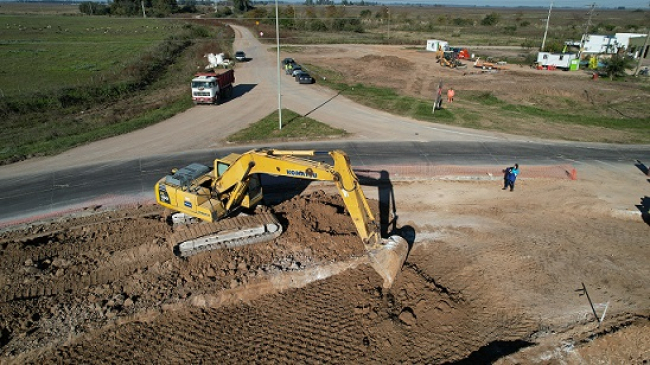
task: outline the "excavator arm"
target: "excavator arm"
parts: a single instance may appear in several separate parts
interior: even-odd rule
[[[374,247],[379,245],[381,240],[379,227],[371,211],[357,177],[353,171],[347,154],[339,150],[324,152],[310,150],[304,151],[265,149],[260,149],[244,153],[227,168],[214,182],[213,189],[220,194],[228,192],[224,205],[227,212],[238,207],[246,194],[250,177],[255,174],[264,174],[318,181],[330,181],[335,184],[362,240],[368,246]],[[329,155],[333,161],[333,165],[299,157],[317,156],[318,155]]]
[[[408,243],[401,236],[391,236],[385,241],[381,239],[380,229],[370,209],[357,177],[351,167],[348,156],[342,151],[336,150],[327,152],[259,149],[240,154],[231,154],[221,159],[214,160],[214,169],[196,163],[192,164],[160,179],[155,186],[156,199],[160,205],[179,212],[178,221],[199,218],[204,221],[187,229],[175,230],[170,240],[177,255],[185,257],[209,250],[224,248],[233,248],[272,240],[282,234],[282,226],[271,212],[259,212],[251,216],[235,215],[240,208],[250,208],[263,198],[258,174],[263,174],[318,181],[330,181],[335,184],[366,248],[368,262],[384,279],[384,288],[390,288],[408,253]],[[306,158],[320,155],[330,155],[333,165]]]

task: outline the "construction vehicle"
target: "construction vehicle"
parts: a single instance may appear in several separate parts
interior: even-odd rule
[[[335,184],[353,221],[359,236],[368,252],[372,252],[373,261],[377,264],[376,268],[389,286],[406,257],[408,245],[402,237],[394,236],[383,242],[380,232],[380,228],[370,209],[357,177],[353,171],[348,156],[342,151],[337,150],[326,152],[265,149],[256,149],[240,154],[232,153],[220,159],[215,159],[212,168],[196,163],[172,172],[155,183],[155,192],[157,203],[178,213],[172,216],[172,220],[178,223],[196,220],[205,221],[198,224],[190,224],[187,229],[174,233],[172,243],[176,254],[183,257],[191,256],[204,251],[222,248],[232,248],[271,240],[282,234],[282,226],[271,212],[262,212],[247,216],[236,216],[241,210],[254,208],[263,198],[260,174],[318,181],[330,181]],[[329,155],[333,161],[333,165],[308,159],[300,156],[312,156]]]
[[[468,49],[464,48],[451,48],[451,50],[454,54],[454,57],[458,59],[470,59],[471,57],[470,53],[469,53]]]
[[[480,57],[477,57],[476,61],[474,62],[474,66],[475,68],[479,68],[485,71],[500,70],[506,70],[508,67],[504,65],[506,64],[480,61]]]
[[[231,69],[225,70],[216,69],[212,71],[196,73],[191,83],[191,89],[193,102],[196,104],[204,103],[205,104],[216,104],[218,103],[223,99],[232,97],[233,84],[235,81],[234,70]]]
[[[443,67],[456,68],[466,68],[466,65],[459,61],[457,58],[455,53],[451,51],[442,51],[440,52],[439,53],[438,61]]]

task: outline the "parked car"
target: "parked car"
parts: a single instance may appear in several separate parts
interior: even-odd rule
[[[300,65],[294,64],[290,64],[292,65],[288,68],[285,71],[287,75],[295,76],[295,73],[302,70],[302,68]]]
[[[308,73],[303,71],[297,77],[297,81],[301,84],[311,84],[315,83],[315,79]]]
[[[294,77],[299,73],[303,71],[304,71],[300,65],[295,65],[294,67],[291,75]]]
[[[296,62],[291,58],[284,58],[282,62],[282,66],[286,66],[288,64],[293,64]]]
[[[245,52],[241,51],[237,51],[236,53],[235,51],[235,56],[236,60],[242,62],[247,60]]]

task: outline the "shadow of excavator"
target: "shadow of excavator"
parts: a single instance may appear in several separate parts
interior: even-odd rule
[[[650,225],[650,196],[646,196],[642,198],[641,197],[640,204],[636,205],[637,209],[641,212],[643,221],[647,224]]]
[[[393,186],[390,179],[390,173],[385,170],[353,169],[359,180],[360,184],[366,186],[374,186],[378,188],[379,211],[379,220],[381,236],[386,237],[394,235],[400,236],[406,240],[408,244],[409,253],[417,236],[414,227],[408,225],[402,226],[398,226],[398,215]]]
[[[398,218],[397,209],[394,195],[393,186],[390,180],[390,175],[388,171],[382,170],[356,169],[353,169],[359,180],[359,183],[363,186],[372,186],[378,188],[379,214],[378,220],[380,225],[380,232],[383,239],[393,235],[399,235],[406,240],[410,251],[414,243],[416,234],[414,228],[408,225],[399,227],[398,222]],[[275,205],[299,195],[305,191],[312,181],[285,177],[271,176],[263,175],[261,177],[264,188],[264,203],[270,205]]]

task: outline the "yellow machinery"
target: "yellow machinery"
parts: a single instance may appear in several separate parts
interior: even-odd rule
[[[282,227],[273,214],[259,211],[249,216],[237,214],[244,208],[251,208],[262,199],[262,187],[260,183],[260,174],[320,181],[330,181],[335,184],[367,250],[367,261],[384,279],[384,287],[390,288],[408,254],[408,243],[401,236],[392,236],[385,240],[381,238],[379,225],[375,220],[356,176],[351,167],[348,156],[342,151],[337,150],[328,152],[258,149],[239,154],[231,154],[221,159],[215,159],[213,168],[194,163],[160,179],[155,186],[156,200],[161,205],[179,213],[172,217],[183,222],[200,219],[205,221],[199,224],[190,224],[188,229],[178,231],[173,234],[172,243],[177,254],[185,257],[204,251],[222,248],[231,248],[271,240],[282,234]],[[333,165],[307,159],[299,156],[311,156],[329,155],[333,161]]]
[[[356,176],[352,170],[348,156],[342,151],[319,152],[315,151],[289,151],[269,149],[258,149],[239,154],[231,154],[221,159],[215,159],[213,168],[194,163],[159,180],[155,187],[156,200],[161,205],[190,217],[217,223],[223,218],[235,216],[242,208],[251,208],[262,199],[262,188],[260,183],[259,174],[264,174],[311,180],[334,182],[340,193],[361,239],[368,249],[378,247],[381,243],[380,228],[372,213]],[[205,235],[206,227],[179,238],[182,243],[176,249],[181,256],[188,256],[202,251],[225,247],[234,247],[273,239],[281,233],[281,226],[271,214],[262,214],[257,218],[241,218],[238,223],[218,224],[211,226],[209,235]],[[327,153],[334,161],[333,165],[306,159],[298,156],[314,156]]]

